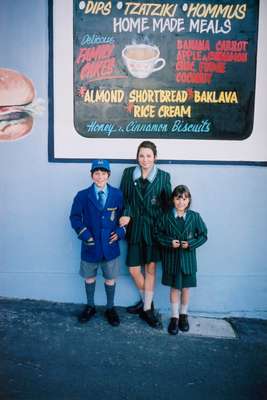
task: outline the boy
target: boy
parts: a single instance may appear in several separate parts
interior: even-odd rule
[[[121,322],[114,306],[114,301],[116,281],[119,270],[119,258],[120,252],[118,240],[125,238],[125,228],[119,227],[118,220],[122,214],[123,204],[123,199],[121,191],[109,185],[108,181],[110,174],[110,166],[108,160],[93,160],[91,168],[91,175],[93,184],[88,188],[78,192],[74,199],[70,216],[71,225],[82,242],[81,247],[81,253],[80,274],[85,280],[85,285],[87,300],[87,305],[79,318],[80,323],[88,322],[96,312],[94,301],[94,297],[97,271],[98,267],[101,267],[105,283],[104,283],[107,299],[107,307],[105,313],[108,322],[113,326],[118,326]]]

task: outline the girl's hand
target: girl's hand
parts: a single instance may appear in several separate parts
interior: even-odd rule
[[[178,240],[173,240],[172,243],[172,247],[175,248],[179,248],[180,246],[180,241]]]
[[[181,241],[181,246],[184,250],[185,249],[189,248],[189,243],[186,241]]]
[[[121,218],[120,216],[119,223],[120,227],[128,225],[128,224],[130,221],[130,217],[126,216],[122,216]]]

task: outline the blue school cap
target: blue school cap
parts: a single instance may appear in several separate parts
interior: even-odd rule
[[[107,171],[110,172],[110,165],[108,160],[101,160],[97,159],[99,160],[93,160],[91,167],[91,170],[92,174],[95,170],[99,169],[102,169]]]

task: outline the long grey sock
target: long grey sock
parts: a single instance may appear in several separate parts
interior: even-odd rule
[[[114,305],[115,288],[116,284],[112,285],[107,285],[105,282],[105,288],[107,299],[107,309],[111,309]]]
[[[92,307],[94,307],[94,295],[95,291],[96,281],[92,282],[94,283],[89,283],[85,282],[85,286],[87,299],[87,304]]]

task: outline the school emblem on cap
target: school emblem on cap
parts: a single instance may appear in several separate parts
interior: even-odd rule
[[[92,172],[97,169],[103,169],[109,172],[110,172],[110,165],[108,160],[102,160],[98,159],[100,160],[93,160],[91,168],[91,172]]]

